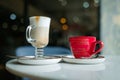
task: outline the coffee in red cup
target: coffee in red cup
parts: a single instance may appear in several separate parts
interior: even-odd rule
[[[72,36],[74,37],[69,37],[70,48],[75,58],[89,58],[94,55],[98,54],[103,48],[104,44],[103,42],[99,40],[97,41],[95,36]],[[96,50],[96,45],[97,45],[101,46]]]

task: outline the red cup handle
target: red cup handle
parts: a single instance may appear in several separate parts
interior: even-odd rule
[[[94,44],[94,48],[95,52],[94,50],[92,54],[96,54],[100,52],[103,48],[104,47],[104,43],[101,41],[96,41]],[[96,50],[95,49],[97,44],[101,45],[100,46],[100,48]]]

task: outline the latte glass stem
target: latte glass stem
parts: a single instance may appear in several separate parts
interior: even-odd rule
[[[35,57],[36,59],[41,58],[43,58],[44,53],[44,49],[42,48],[35,48]]]

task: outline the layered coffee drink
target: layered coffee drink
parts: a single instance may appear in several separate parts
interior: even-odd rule
[[[51,19],[49,17],[41,16],[34,16],[29,18],[30,22],[30,25],[27,27],[26,32],[26,38],[28,42],[32,44],[33,47],[34,45],[35,49],[35,55],[36,59],[43,57],[44,53],[43,47],[44,49],[45,45],[46,47],[49,41],[49,31],[50,23]]]
[[[32,42],[30,43],[35,47],[40,48],[44,47],[48,44],[49,38],[49,27],[45,27],[39,26],[37,27],[36,27],[32,29],[31,30],[31,38],[36,40]]]
[[[31,43],[34,47],[40,48],[43,48],[44,47],[48,44],[49,38],[49,32],[50,22],[50,18],[46,17],[41,16],[43,17],[37,16],[33,16],[35,17],[30,17],[30,28],[28,29],[31,29],[27,32],[29,32],[29,38],[32,39],[27,42]]]

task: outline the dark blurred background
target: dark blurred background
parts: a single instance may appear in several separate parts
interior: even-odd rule
[[[48,46],[60,46],[64,47],[69,48],[68,38],[71,36],[76,35],[92,35],[97,37],[97,39],[100,39],[100,26],[100,1],[98,0],[1,0],[0,3],[0,80],[15,80],[16,78],[12,74],[8,73],[5,69],[5,63],[10,59],[5,56],[8,55],[14,55],[15,53],[15,49],[18,47],[22,46],[31,45],[26,41],[25,34],[26,28],[29,24],[29,17],[32,16],[47,16],[52,18],[52,20],[50,28],[50,33],[49,42]],[[9,77],[4,77],[7,76]]]

